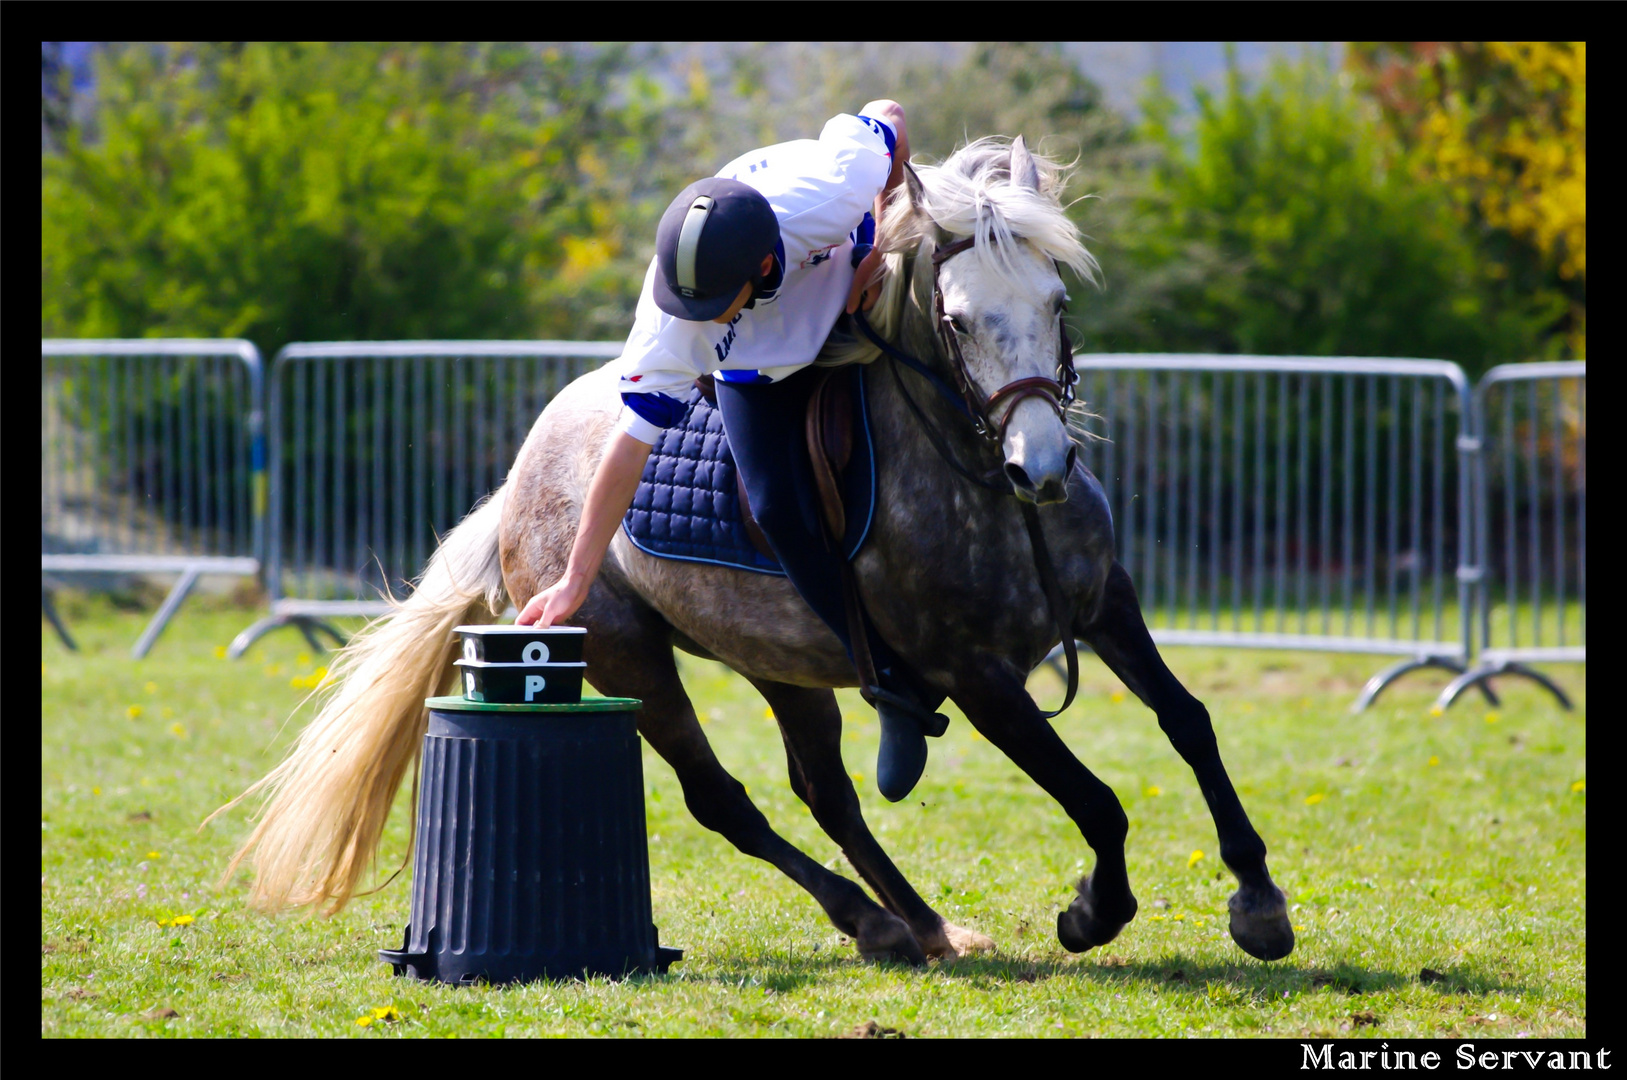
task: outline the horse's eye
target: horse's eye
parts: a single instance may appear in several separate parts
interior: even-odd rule
[[[957,316],[953,315],[945,315],[944,317],[954,332],[958,335],[964,336],[967,332],[965,326]]]

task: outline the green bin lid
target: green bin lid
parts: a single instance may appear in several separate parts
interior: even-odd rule
[[[426,698],[425,705],[431,709],[445,711],[467,711],[523,713],[629,712],[638,710],[642,704],[641,699],[589,697],[573,703],[531,704],[505,704],[473,701],[462,696],[451,695]]]

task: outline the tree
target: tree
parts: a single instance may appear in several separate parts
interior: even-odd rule
[[[673,182],[660,88],[638,76],[627,48],[264,43],[105,47],[98,58],[95,114],[87,128],[61,127],[60,146],[42,157],[42,333],[67,336],[247,336],[269,353],[289,340],[622,336],[660,209]]]
[[[1129,200],[1109,241],[1119,250],[1101,254],[1111,297],[1116,277],[1130,299],[1080,312],[1089,340],[1116,349],[1446,358],[1477,371],[1496,361],[1524,358],[1536,346],[1537,326],[1528,313],[1494,304],[1473,245],[1463,232],[1441,187],[1385,162],[1374,123],[1322,63],[1277,64],[1256,89],[1247,88],[1234,66],[1222,94],[1198,90],[1191,132],[1181,130],[1174,101],[1157,92],[1147,100],[1140,138],[1156,152],[1148,165],[1121,178]]]
[[[1586,237],[1585,42],[1371,42],[1352,45],[1350,59],[1364,86],[1378,104],[1400,159],[1421,177],[1443,184],[1510,296],[1543,294],[1557,299],[1552,329],[1571,356],[1585,356],[1585,241]]]

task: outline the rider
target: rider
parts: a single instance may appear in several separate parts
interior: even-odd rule
[[[564,576],[526,603],[516,622],[546,626],[570,617],[583,604],[616,529],[630,506],[652,446],[685,412],[681,400],[698,376],[716,372],[716,401],[755,516],[792,584],[853,655],[841,585],[840,553],[828,550],[816,518],[803,510],[814,484],[801,433],[810,380],[796,376],[813,361],[840,314],[874,306],[881,252],[871,241],[885,195],[902,182],[909,151],[903,108],[883,98],[827,122],[817,140],[797,140],[750,151],[682,191],[666,210],[657,229],[657,251],[646,275],[626,349],[616,362],[624,408],[592,482]],[[923,730],[941,696],[921,685],[873,630],[867,635],[881,687],[865,689],[877,706],[883,732],[876,773],[879,790],[893,802],[909,794],[927,759]]]

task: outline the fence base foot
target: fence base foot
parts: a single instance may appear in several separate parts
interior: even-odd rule
[[[297,627],[315,652],[324,652],[326,648],[317,637],[314,631],[319,629],[330,636],[336,647],[343,647],[348,639],[331,625],[313,616],[301,614],[274,614],[257,621],[236,636],[228,648],[227,655],[230,659],[240,658],[258,639],[278,628],[291,625]]]
[[[1450,707],[1465,690],[1472,686],[1479,686],[1483,691],[1489,689],[1489,679],[1501,675],[1519,675],[1533,680],[1553,694],[1561,706],[1568,711],[1574,711],[1573,703],[1561,688],[1544,674],[1517,661],[1505,661],[1494,664],[1484,664],[1465,672],[1449,684],[1441,693],[1433,707],[1437,710],[1443,710]],[[1492,703],[1497,705],[1497,700],[1492,697]]]
[[[1376,674],[1367,681],[1350,711],[1355,714],[1363,711],[1374,702],[1383,690],[1410,671],[1422,668],[1439,668],[1462,675],[1466,669],[1465,663],[1445,657],[1425,657],[1402,661]],[[1480,688],[1490,704],[1496,706],[1501,704],[1489,684],[1481,683]]]
[[[201,572],[197,567],[188,567],[168,595],[158,611],[132,649],[132,657],[139,660],[146,656],[173,616],[199,579]]]
[[[42,588],[42,608],[46,617],[51,624],[66,648],[70,651],[78,652],[77,645],[71,637],[55,609],[51,594],[48,589]]]

